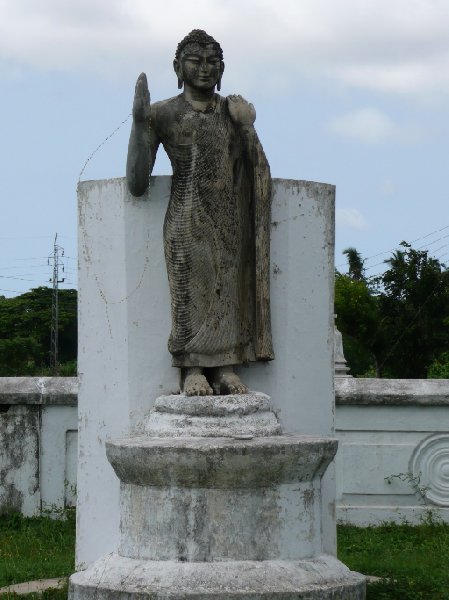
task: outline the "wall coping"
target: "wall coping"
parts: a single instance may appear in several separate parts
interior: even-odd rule
[[[0,405],[59,405],[76,406],[78,393],[78,377],[0,377]]]
[[[335,396],[337,405],[393,406],[449,406],[449,379],[387,379],[342,377],[335,379]]]
[[[339,377],[335,379],[336,405],[385,406],[449,406],[449,379],[388,379]],[[77,406],[78,377],[0,377],[0,404],[19,405],[35,404],[44,405],[60,405]]]

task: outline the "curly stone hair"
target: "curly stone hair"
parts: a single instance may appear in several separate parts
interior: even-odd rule
[[[201,46],[212,45],[214,46],[221,61],[223,60],[223,53],[222,49],[220,45],[213,37],[209,35],[203,30],[197,29],[193,29],[178,45],[176,51],[175,58],[179,60],[180,57],[183,50],[186,45],[194,43],[201,45]]]

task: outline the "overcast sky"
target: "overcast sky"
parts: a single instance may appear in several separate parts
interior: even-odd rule
[[[9,296],[49,282],[51,271],[46,258],[51,254],[55,232],[65,251],[66,280],[60,287],[76,287],[76,185],[84,164],[95,149],[129,116],[136,76],[142,71],[147,72],[153,101],[178,94],[172,62],[177,43],[193,28],[203,28],[221,42],[226,66],[221,94],[240,93],[255,104],[257,112],[256,126],[271,166],[273,176],[333,183],[337,185],[337,266],[346,270],[342,249],[354,245],[367,259],[367,274],[375,274],[401,240],[415,241],[415,247],[428,247],[433,255],[449,262],[449,216],[447,208],[449,192],[449,1],[445,0],[198,0],[189,2],[175,0],[0,0],[0,93],[2,112],[1,156],[2,214],[0,237],[0,293]],[[124,176],[129,120],[90,158],[81,179],[95,179]],[[169,174],[169,162],[160,150],[154,174]]]

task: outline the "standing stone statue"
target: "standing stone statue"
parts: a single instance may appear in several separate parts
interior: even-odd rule
[[[234,366],[257,360],[267,361],[274,358],[271,333],[269,287],[271,180],[269,166],[254,128],[255,111],[253,106],[237,94],[224,98],[214,91],[220,89],[224,66],[222,49],[214,39],[202,30],[193,30],[178,45],[173,65],[182,94],[151,105],[146,76],[143,72],[137,80],[133,109],[133,122],[128,149],[127,176],[129,190],[135,196],[141,196],[147,190],[158,147],[161,142],[170,159],[173,170],[171,194],[164,224],[164,247],[171,298],[172,329],[168,344],[174,366],[182,368],[182,389],[186,395],[207,395],[215,392],[225,394],[246,393],[248,389],[234,371]]]

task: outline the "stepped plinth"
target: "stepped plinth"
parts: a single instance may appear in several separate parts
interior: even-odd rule
[[[121,540],[117,552],[100,559],[89,570],[71,576],[70,600],[137,598],[142,599],[192,598],[237,599],[273,598],[362,600],[364,596],[364,577],[352,572],[336,559],[323,553],[321,529],[321,479],[337,450],[337,441],[331,438],[297,435],[284,435],[267,396],[259,392],[240,396],[210,396],[200,397],[166,396],[158,399],[153,410],[141,425],[136,435],[107,442],[107,456],[121,482]]]

